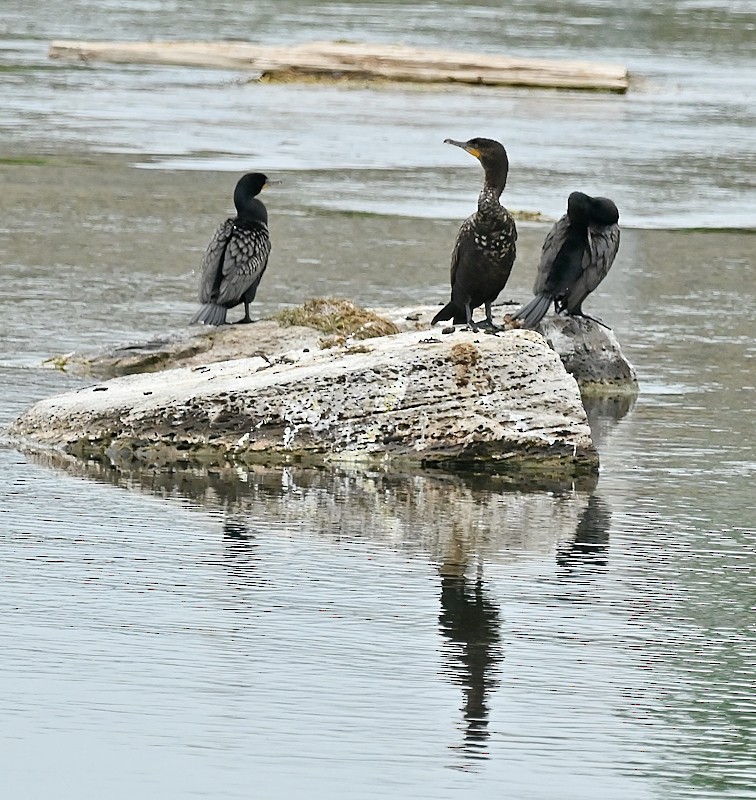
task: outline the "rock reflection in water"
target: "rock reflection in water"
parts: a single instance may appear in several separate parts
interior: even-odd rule
[[[533,554],[548,555],[558,542],[572,539],[588,494],[595,488],[597,477],[589,474],[576,482],[547,479],[524,483],[503,475],[473,474],[456,475],[437,470],[405,473],[340,469],[318,469],[301,466],[226,468],[177,467],[170,469],[128,469],[101,462],[85,462],[53,452],[30,454],[32,460],[90,479],[152,494],[223,514],[227,541],[240,538],[243,529],[262,532],[273,525],[337,540],[370,541],[401,550],[425,553],[433,563],[446,563],[450,559],[507,562]]]
[[[637,399],[637,394],[628,392],[624,394],[598,394],[582,393],[581,397],[591,430],[591,434],[595,445],[601,450],[610,434],[617,425],[633,408]]]
[[[408,474],[308,468],[299,466],[209,469],[133,470],[46,453],[29,455],[33,460],[85,478],[147,492],[220,517],[226,575],[233,609],[246,612],[250,604],[248,591],[267,583],[266,544],[268,535],[317,536],[337,545],[363,542],[425,558],[440,580],[438,623],[445,678],[461,689],[461,740],[449,743],[463,757],[453,765],[464,770],[480,759],[488,758],[491,701],[500,682],[499,665],[505,657],[502,640],[500,602],[483,579],[483,572],[525,560],[556,561],[557,576],[571,578],[605,568],[611,513],[596,491],[595,476],[578,485],[549,482],[523,485],[499,475],[455,475],[434,471]]]

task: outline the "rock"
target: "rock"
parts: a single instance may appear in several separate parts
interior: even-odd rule
[[[249,325],[230,325],[217,328],[194,327],[173,332],[154,340],[130,343],[122,346],[88,354],[75,352],[47,359],[45,365],[74,374],[104,378],[156,371],[178,366],[195,366],[258,354],[271,358],[289,350],[309,348],[318,349],[321,335],[311,328],[297,326],[283,327],[271,320],[263,320]]]
[[[543,319],[538,329],[552,348],[558,353],[567,371],[576,378],[583,394],[637,395],[638,387],[635,371],[623,355],[619,344],[612,330],[588,318],[550,315]]]
[[[550,314],[546,316],[536,330],[544,337],[549,346],[558,353],[567,371],[575,378],[583,394],[629,395],[633,397],[637,395],[638,385],[635,371],[623,354],[619,343],[612,330],[591,319]],[[416,329],[426,329],[441,306],[424,306],[408,308],[380,308],[375,310],[402,330],[407,328],[407,320],[412,320]],[[520,307],[519,303],[507,302],[494,307],[494,317],[500,325],[504,318]],[[433,328],[443,334],[452,333],[463,328],[451,326],[447,323],[445,328],[440,324]]]
[[[48,366],[75,374],[108,377],[158,371],[173,366],[193,366],[255,355],[272,359],[290,350],[326,348],[344,344],[349,339],[368,339],[409,329],[406,323],[400,327],[392,321],[342,298],[313,298],[300,306],[282,309],[274,319],[258,320],[249,325],[228,325],[217,328],[192,327],[145,342],[136,342],[92,354],[72,353],[52,357],[44,363]]]
[[[453,336],[438,336],[425,328],[324,349],[308,345],[274,356],[258,356],[123,377],[39,402],[13,424],[9,434],[84,457],[107,457],[114,461],[222,463],[247,463],[298,460],[358,464],[402,462],[425,465],[550,472],[565,475],[596,471],[599,462],[576,383],[539,333],[515,330],[498,335],[475,334],[461,329]]]
[[[598,460],[580,397],[597,418],[590,421],[598,438],[605,400],[629,408],[638,390],[635,375],[610,330],[589,319],[546,316],[538,333],[516,329],[496,335],[474,334],[462,326],[429,326],[438,306],[365,310],[344,299],[317,299],[250,325],[180,331],[150,342],[132,344],[89,357],[72,354],[51,359],[52,366],[86,374],[131,376],[40,403],[16,421],[11,434],[84,456],[106,456],[119,463],[250,463],[297,460],[365,464],[400,460],[418,465],[448,465],[569,476],[597,469]],[[495,309],[499,320],[517,306],[508,303]]]
[[[273,359],[288,351],[306,348],[314,349],[342,345],[351,337],[359,339],[409,330],[425,330],[431,335],[455,333],[465,328],[439,324],[431,329],[430,322],[440,306],[418,306],[398,308],[383,308],[367,311],[344,299],[314,300],[294,309],[284,309],[275,320],[260,320],[250,325],[230,325],[217,329],[191,328],[148,342],[137,343],[91,355],[74,353],[49,359],[49,365],[72,373],[105,377],[155,371],[174,366],[195,366],[258,354]],[[560,356],[568,372],[574,376],[584,393],[637,394],[638,388],[635,371],[625,358],[612,331],[589,319],[548,315],[538,329],[548,343]],[[497,320],[516,309],[518,304],[511,303],[495,307]]]

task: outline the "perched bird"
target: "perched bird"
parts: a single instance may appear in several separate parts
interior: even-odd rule
[[[239,180],[234,190],[234,203],[238,216],[226,220],[219,226],[204,255],[201,266],[199,293],[200,308],[191,319],[190,324],[199,323],[215,326],[225,324],[227,310],[243,302],[245,314],[240,323],[250,323],[249,305],[254,300],[258,286],[266,268],[271,246],[267,224],[268,218],[266,207],[257,196],[265,186],[279,181],[271,181],[262,173],[247,173]]]
[[[441,320],[453,320],[454,324],[466,323],[474,330],[478,329],[472,318],[472,310],[484,304],[488,328],[495,328],[492,317],[491,305],[504,287],[510,275],[515,258],[517,233],[514,220],[509,212],[500,204],[499,199],[506,184],[509,167],[508,157],[505,148],[497,141],[484,138],[474,138],[466,142],[445,139],[445,143],[460,147],[478,159],[483,166],[485,178],[478,200],[478,210],[464,221],[459,230],[451,257],[451,301],[432,319],[432,325]]]
[[[535,297],[511,316],[511,320],[519,320],[522,326],[532,328],[538,324],[554,301],[556,311],[599,321],[582,313],[582,303],[606,276],[616,256],[620,244],[619,211],[612,200],[602,197],[592,197],[580,192],[573,192],[568,199],[567,213],[558,220],[547,235],[543,245],[534,288]]]

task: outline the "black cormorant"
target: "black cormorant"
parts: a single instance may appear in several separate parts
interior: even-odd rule
[[[245,313],[241,323],[250,323],[249,306],[254,299],[258,286],[266,268],[271,246],[267,224],[268,217],[265,205],[256,197],[265,186],[279,181],[271,181],[262,173],[247,173],[239,180],[234,190],[234,202],[238,216],[225,220],[217,230],[204,255],[201,266],[199,300],[202,305],[192,318],[189,324],[221,325],[225,323],[227,310],[243,302]]]
[[[557,313],[564,312],[570,315],[587,317],[582,310],[582,303],[606,276],[616,256],[620,242],[619,213],[614,201],[603,197],[592,197],[580,192],[573,192],[568,199],[567,213],[555,223],[544,242],[534,287],[535,297],[511,316],[511,320],[519,320],[524,327],[535,327],[547,312],[553,300]]]
[[[440,320],[453,319],[454,324],[466,323],[474,330],[478,329],[472,318],[472,310],[481,305],[485,306],[486,322],[489,327],[495,328],[492,318],[491,305],[504,287],[510,275],[515,258],[517,233],[514,220],[509,212],[500,204],[499,199],[506,184],[509,166],[506,150],[498,141],[484,138],[474,138],[466,142],[445,139],[445,143],[460,147],[480,160],[485,176],[483,187],[479,195],[477,211],[463,222],[458,233],[451,258],[451,301],[432,319],[432,325]]]

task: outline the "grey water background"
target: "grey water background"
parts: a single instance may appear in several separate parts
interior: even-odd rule
[[[648,227],[754,227],[756,220],[753,161],[756,120],[756,12],[752,0],[671,2],[640,1],[625,8],[610,2],[357,2],[245,2],[74,2],[55,0],[41,4],[4,0],[0,24],[4,53],[0,65],[27,69],[3,71],[3,117],[6,134],[37,146],[128,153],[143,166],[245,170],[253,162],[272,170],[318,170],[301,183],[301,192],[332,208],[457,218],[467,214],[475,189],[462,190],[460,155],[438,145],[445,137],[467,138],[469,131],[505,140],[513,166],[507,197],[512,207],[560,215],[568,192],[581,185],[590,193],[610,188],[626,223]],[[272,43],[322,39],[370,40],[518,55],[604,61],[626,65],[632,73],[632,88],[628,95],[464,88],[412,91],[290,85],[249,85],[239,72],[50,63],[46,56],[50,39],[67,37],[139,40],[230,38]]]
[[[611,323],[640,376],[639,398],[590,409],[603,469],[594,484],[525,486],[480,476],[300,469],[129,471],[0,448],[0,785],[3,797],[275,797],[756,798],[756,626],[754,622],[754,343],[755,320],[753,159],[756,9],[748,2],[608,3],[439,3],[19,2],[3,0],[0,18],[0,176],[0,426],[37,399],[87,381],[39,366],[53,354],[104,347],[181,328],[193,310],[197,263],[242,170],[262,168],[285,179],[267,195],[275,250],[255,308],[261,315],[316,294],[342,294],[367,304],[411,305],[445,298],[448,256],[459,220],[471,210],[480,177],[478,165],[440,143],[446,136],[493,135],[506,142],[513,162],[507,204],[556,216],[574,187],[615,196],[626,228],[615,269],[590,302],[590,310]],[[627,97],[569,92],[257,85],[230,71],[48,62],[47,42],[59,38],[250,38],[263,41],[348,38],[623,62],[633,70]],[[518,262],[504,296],[525,299],[546,226],[521,224]]]

